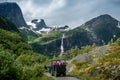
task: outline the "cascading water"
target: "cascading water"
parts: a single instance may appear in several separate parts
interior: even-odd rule
[[[120,23],[119,21],[117,27],[120,28]]]
[[[65,36],[64,37],[64,33],[61,40],[61,51],[60,55],[61,57],[64,52],[64,45],[63,41]]]

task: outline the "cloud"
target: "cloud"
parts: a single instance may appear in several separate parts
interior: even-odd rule
[[[119,20],[120,20],[120,15],[119,17],[120,11],[120,0],[7,0],[7,1],[16,2],[18,3],[22,10],[24,17],[26,21],[31,20],[37,18],[37,19],[41,19],[41,18],[45,19],[46,24],[50,26],[58,25],[69,25],[71,27],[75,27],[79,26],[85,22],[97,16],[104,14],[109,14]],[[2,1],[6,1],[6,0],[2,0]],[[0,1],[1,2],[1,0]]]
[[[65,0],[52,0],[51,2],[47,3],[44,5],[40,5],[41,3],[38,5],[37,6],[35,2],[32,1],[34,0],[28,0],[30,1],[25,2],[27,1],[23,1],[19,3],[21,7],[23,12],[24,12],[24,14],[28,21],[30,18],[30,20],[36,18],[45,18],[50,17],[50,16],[55,14],[55,11],[60,9],[60,8],[64,7],[65,3]],[[24,4],[26,5],[23,5]]]

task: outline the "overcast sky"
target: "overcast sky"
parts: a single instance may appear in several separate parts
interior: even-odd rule
[[[76,27],[93,18],[100,15],[105,14],[109,14],[119,20],[120,20],[120,0],[0,0],[0,2],[4,2],[5,1],[9,2],[9,1],[13,2],[17,2],[20,7],[21,7],[24,17],[26,21],[29,21],[33,19],[44,19],[47,25],[50,26],[68,25],[71,27]]]

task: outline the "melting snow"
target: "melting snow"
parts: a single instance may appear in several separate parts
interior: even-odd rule
[[[27,25],[31,25],[33,30],[34,27],[35,28],[36,28],[36,24],[32,23],[31,22],[30,20],[28,23],[27,21]]]

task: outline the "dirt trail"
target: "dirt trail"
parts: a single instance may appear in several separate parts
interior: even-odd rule
[[[68,75],[64,77],[60,76],[62,77],[56,77],[52,76],[48,73],[46,73],[44,74],[50,77],[54,79],[52,80],[81,80],[83,79],[79,79],[75,77],[73,77]]]
[[[78,79],[74,77],[67,76],[65,77],[58,77],[54,80],[80,80],[82,79]]]

